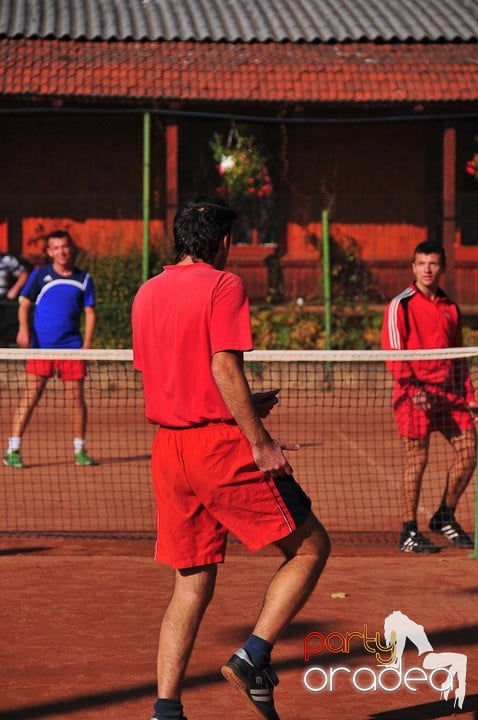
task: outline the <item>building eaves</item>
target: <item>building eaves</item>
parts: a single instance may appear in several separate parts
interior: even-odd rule
[[[0,41],[0,97],[11,106],[14,101],[36,99],[44,102],[93,99],[114,103],[151,103],[156,107],[191,102],[272,103],[419,103],[478,102],[478,59],[475,45],[459,44],[397,44],[351,43],[345,44],[245,43],[240,44],[180,42],[66,42],[59,40],[4,40]]]
[[[337,42],[469,42],[478,40],[478,0],[0,0],[0,37],[119,41],[274,42],[332,43]]]

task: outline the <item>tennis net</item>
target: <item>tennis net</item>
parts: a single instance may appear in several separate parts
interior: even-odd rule
[[[465,358],[478,391],[478,347],[447,350],[402,352],[362,351],[254,351],[245,355],[245,368],[253,391],[280,388],[280,403],[265,422],[274,438],[301,443],[300,451],[288,454],[296,477],[312,499],[316,512],[336,542],[350,543],[395,542],[400,528],[400,491],[404,457],[392,410],[392,378],[385,361],[396,363],[411,360],[424,363]],[[88,372],[85,382],[85,397],[88,410],[87,451],[99,463],[89,468],[73,464],[72,405],[59,378],[49,379],[24,435],[21,448],[24,468],[3,467],[0,488],[0,533],[86,537],[151,538],[154,534],[154,504],[150,479],[149,456],[155,428],[145,421],[141,377],[133,368],[131,350],[81,350],[81,358],[87,361]],[[5,453],[14,414],[26,390],[25,360],[29,359],[71,359],[75,352],[0,349],[1,439]],[[440,433],[432,433],[430,456],[420,495],[419,524],[423,527],[440,503],[454,451]],[[460,501],[456,519],[472,534],[475,526],[475,484],[472,480]]]

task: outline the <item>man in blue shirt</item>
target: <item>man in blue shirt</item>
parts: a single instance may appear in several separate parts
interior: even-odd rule
[[[72,239],[68,232],[59,229],[48,236],[46,251],[52,263],[33,271],[21,292],[18,315],[19,327],[17,342],[21,348],[86,349],[91,347],[96,321],[94,286],[90,275],[74,266],[74,247]],[[27,388],[14,415],[11,435],[3,464],[16,468],[23,468],[23,463],[20,451],[21,439],[34,409],[38,403],[48,379],[56,373],[63,380],[67,401],[73,410],[73,432],[74,460],[76,465],[89,466],[95,463],[85,451],[85,440],[87,413],[83,385],[86,374],[86,363],[80,359],[62,360],[35,359],[26,361]],[[83,339],[80,330],[80,324],[83,313],[85,318]],[[33,320],[30,326],[30,315],[33,308]]]

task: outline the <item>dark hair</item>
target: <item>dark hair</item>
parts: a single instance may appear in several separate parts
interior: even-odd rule
[[[51,232],[47,235],[46,240],[47,246],[50,238],[54,239],[58,239],[67,238],[69,245],[74,246],[74,243],[72,238],[68,231],[59,229]]]
[[[427,240],[418,244],[414,251],[413,262],[417,254],[423,254],[427,255],[434,254],[438,254],[440,259],[440,266],[444,268],[446,267],[446,253],[444,248],[442,244],[436,241],[432,240]]]
[[[231,234],[233,223],[237,216],[234,210],[225,202],[219,198],[198,197],[185,203],[175,215],[173,228],[174,232],[174,239],[175,261],[177,262],[189,255],[194,259],[212,263],[219,249],[220,244],[224,237]]]

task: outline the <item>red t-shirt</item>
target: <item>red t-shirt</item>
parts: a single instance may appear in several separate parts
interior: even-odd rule
[[[216,352],[230,350],[247,351],[252,349],[249,303],[241,278],[227,271],[219,271],[204,262],[187,265],[167,265],[161,274],[149,280],[141,286],[134,300],[132,314],[134,367],[142,372],[146,411],[149,422],[171,427],[189,427],[203,423],[232,419],[231,415],[215,383],[211,370],[212,357]]]
[[[411,285],[392,300],[386,308],[382,330],[382,350],[407,350],[434,349],[458,347],[463,346],[461,319],[459,308],[440,288],[434,300],[427,298],[415,285]],[[467,402],[474,400],[474,392],[466,360],[462,358],[411,361],[391,361],[386,364],[395,381],[395,398],[405,393],[412,394],[421,390],[424,385],[441,385],[443,390],[453,391],[463,396]]]

